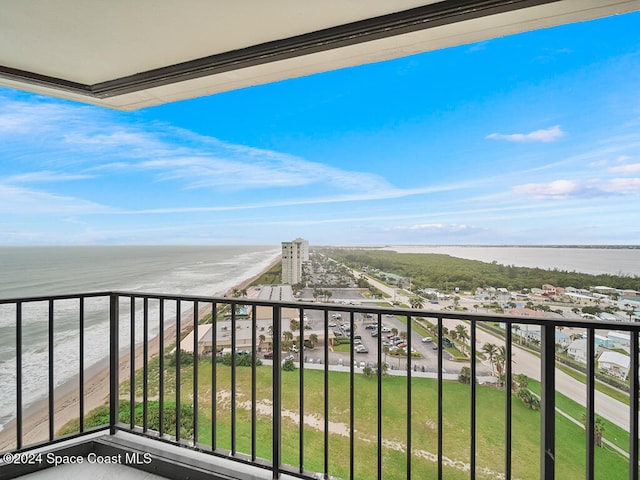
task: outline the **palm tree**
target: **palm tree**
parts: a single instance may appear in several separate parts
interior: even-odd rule
[[[391,334],[392,332],[393,336],[397,336],[398,334],[398,329],[394,327],[391,330]]]
[[[507,360],[506,354],[506,350],[505,346],[501,346],[497,348],[497,352],[494,356],[494,360],[496,368],[498,375],[499,382],[502,382],[503,375],[505,368],[505,364]]]
[[[312,349],[317,342],[318,342],[318,338],[317,334],[313,333],[309,335],[309,342],[311,343],[311,347]]]
[[[458,324],[455,328],[455,333],[457,338],[461,343],[464,351],[465,349],[466,351],[466,342],[469,338],[469,335],[468,335],[466,326],[462,324]]]
[[[522,344],[522,337],[520,334],[521,328],[519,325],[515,324],[512,327],[514,334],[515,332],[518,338],[518,343],[521,344]]]
[[[602,447],[603,434],[605,429],[605,427],[601,418],[595,415],[594,422],[594,442],[597,447]],[[586,430],[586,414],[582,414],[582,422]]]
[[[292,319],[290,322],[290,329],[293,331],[300,330],[300,323],[298,320]]]
[[[410,298],[410,302],[411,308],[418,309],[422,309],[424,305],[424,302],[422,298],[418,296],[413,296]]]
[[[282,334],[283,338],[282,347],[283,350],[289,350],[292,348],[293,344],[293,333],[290,331],[284,331]]]
[[[498,348],[495,344],[489,343],[485,343],[482,348],[481,351],[487,355],[491,365],[492,370],[493,372],[494,367],[494,363],[495,357],[498,352]]]
[[[263,344],[266,340],[266,339],[265,335],[261,334],[260,334],[258,338],[259,344],[259,348],[261,348]]]

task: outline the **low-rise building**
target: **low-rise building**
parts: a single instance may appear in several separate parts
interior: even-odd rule
[[[599,369],[609,374],[620,378],[626,380],[629,371],[630,363],[630,357],[621,353],[613,351],[604,351],[598,359],[597,363]]]
[[[583,363],[587,363],[587,340],[582,338],[575,340],[571,342],[567,348],[567,355],[575,360]]]
[[[617,346],[630,346],[630,336],[628,332],[610,331],[607,336],[608,340]]]

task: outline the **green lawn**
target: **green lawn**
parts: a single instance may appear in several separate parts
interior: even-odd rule
[[[411,429],[412,433],[412,475],[416,478],[433,478],[438,469],[433,456],[437,454],[437,380],[413,378],[412,385]],[[504,470],[505,393],[491,387],[477,386],[477,423],[476,438],[478,478],[494,478]],[[382,461],[384,478],[406,478],[407,411],[406,378],[390,376],[383,379],[382,392],[382,434],[383,440]],[[470,386],[446,381],[443,386],[443,456],[456,465],[445,467],[445,478],[469,478],[463,467],[469,462]],[[355,478],[376,478],[377,469],[377,379],[357,375],[353,378],[354,406],[354,462],[356,466]],[[330,428],[329,447],[329,473],[338,477],[348,477],[350,456],[348,430],[350,418],[350,376],[345,373],[331,372],[328,392],[329,420],[337,428]],[[539,447],[540,413],[525,408],[517,398],[513,397],[512,433],[513,478],[539,478]],[[307,420],[304,429],[304,468],[314,471],[323,471],[323,421],[324,396],[322,371],[304,370],[304,413]],[[300,371],[282,372],[282,463],[298,466],[300,433],[297,417],[299,410]],[[585,462],[585,430],[558,415],[556,445],[557,479],[584,478]],[[259,406],[256,427],[258,457],[270,460],[272,427],[271,416],[272,368],[263,365],[256,370],[256,398]],[[250,413],[251,383],[251,369],[238,367],[236,371],[236,450],[250,455],[251,419]],[[216,383],[216,447],[230,450],[231,414],[231,368],[218,365]],[[199,364],[199,443],[210,444],[212,439],[211,420],[212,398],[210,361]],[[625,478],[629,462],[608,449],[596,449],[596,478]],[[192,402],[192,367],[182,367],[181,402]],[[175,370],[169,369],[165,374],[167,389],[173,389]],[[151,374],[151,392],[158,376]],[[606,425],[605,437],[614,430]],[[136,381],[137,391],[141,395],[141,383]]]

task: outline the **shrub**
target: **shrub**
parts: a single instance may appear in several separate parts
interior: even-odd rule
[[[294,361],[292,359],[288,359],[284,361],[282,365],[282,370],[287,371],[293,371],[296,369]]]
[[[465,366],[466,367],[462,367],[460,373],[458,377],[458,381],[461,383],[466,384],[470,384],[471,382],[471,370],[469,367]]]
[[[110,409],[109,405],[104,405],[94,409],[87,414],[85,418],[85,429],[106,425],[109,425],[110,415]],[[193,410],[192,405],[186,404],[180,404],[180,436],[183,438],[193,438],[194,427],[193,426]],[[175,436],[176,414],[176,406],[175,402],[164,401],[164,406],[163,423],[164,431],[163,433]],[[158,401],[147,401],[147,425],[150,430],[159,431],[160,406]],[[130,402],[122,399],[119,403],[119,421],[125,423],[130,423]],[[75,419],[61,428],[58,434],[62,435],[79,432],[79,419]],[[142,403],[135,403],[134,415],[135,425],[142,425],[144,412]]]
[[[241,354],[235,353],[235,365],[243,367],[252,367],[252,354]],[[221,363],[226,366],[232,366],[232,353],[227,353],[217,357],[217,363]],[[256,366],[261,366],[262,362],[260,359],[256,359]]]
[[[181,366],[188,366],[193,364],[193,354],[189,352],[183,351],[185,350],[180,350],[180,362]],[[176,366],[177,351],[174,351],[165,357],[169,366],[174,367]]]

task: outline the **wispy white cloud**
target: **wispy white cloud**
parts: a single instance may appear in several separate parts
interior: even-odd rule
[[[51,129],[57,129],[64,125],[68,127],[70,121],[83,107],[70,108],[64,105],[47,101],[36,97],[31,101],[27,102],[14,100],[0,96],[0,135],[41,135],[45,132]]]
[[[157,214],[178,213],[215,212],[260,209],[294,206],[332,204],[351,202],[382,201],[426,194],[458,188],[454,186],[439,186],[409,189],[388,188],[387,190],[338,194],[330,196],[289,198],[262,202],[228,205],[216,205],[192,207],[175,207],[152,209],[130,210],[116,210],[108,213],[123,215]]]
[[[10,176],[3,179],[7,183],[43,183],[69,181],[82,180],[91,178],[95,178],[95,175],[81,174],[73,174],[61,173],[50,171],[40,171],[38,172],[34,172]]]
[[[386,229],[389,230],[420,231],[434,233],[462,233],[474,230],[474,228],[464,224],[445,224],[438,223],[434,224],[420,224],[401,226],[397,226]]]
[[[557,141],[566,134],[558,125],[546,129],[542,129],[527,133],[516,133],[510,134],[494,133],[487,135],[487,139],[503,140],[517,142],[550,142]]]
[[[638,193],[640,193],[640,178],[617,178],[605,182],[602,188],[606,191],[613,193],[627,195]]]
[[[636,163],[634,164],[629,164],[612,167],[608,170],[611,172],[618,173],[639,173],[640,171],[640,163]]]
[[[57,195],[42,191],[4,184],[0,184],[0,213],[15,215],[22,215],[26,214],[33,215],[45,214],[66,215],[74,215],[106,213],[113,210],[109,207],[93,202],[71,196]]]
[[[582,182],[570,180],[558,180],[547,183],[532,183],[514,186],[512,189],[515,193],[530,196],[539,199],[589,198],[616,195],[629,195],[640,193],[640,178],[617,178],[602,181],[604,180],[595,179]]]
[[[295,187],[313,184],[328,184],[338,190],[347,191],[356,189],[369,190],[392,187],[381,177],[370,173],[344,170],[283,154],[276,154],[267,151],[262,155],[253,154],[251,159],[224,158],[217,156],[170,158],[151,160],[140,163],[138,168],[156,171],[159,180],[182,180],[188,188],[224,187],[228,189],[239,189],[273,187]]]

